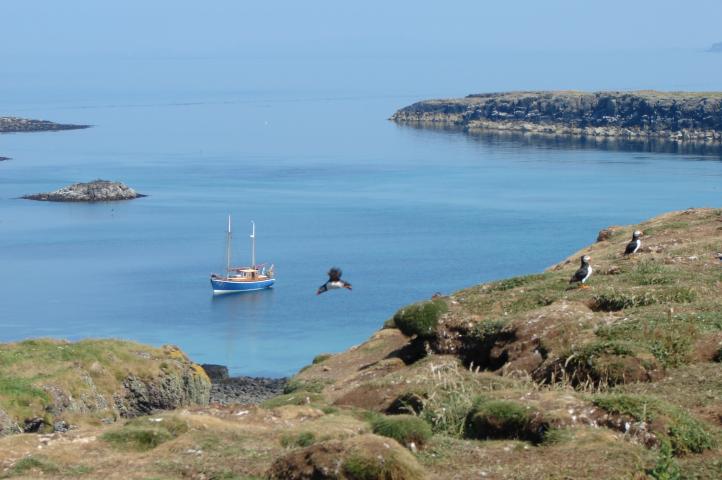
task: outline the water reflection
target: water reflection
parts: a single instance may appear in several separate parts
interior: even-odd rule
[[[722,145],[718,143],[698,142],[691,141],[679,142],[656,138],[635,139],[616,137],[601,137],[543,134],[537,133],[482,130],[467,130],[462,127],[445,125],[428,122],[411,122],[397,125],[401,128],[465,135],[469,138],[494,146],[502,146],[512,144],[519,146],[552,149],[600,149],[613,151],[697,155],[701,156],[700,160],[710,160],[711,156],[715,160],[722,160]]]

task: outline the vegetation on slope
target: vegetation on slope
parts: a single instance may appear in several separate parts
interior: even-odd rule
[[[401,330],[389,325],[349,351],[320,358],[290,380],[286,393],[259,406],[198,407],[134,420],[123,426],[84,426],[67,434],[11,436],[0,439],[0,476],[58,476],[124,478],[129,463],[138,476],[168,478],[385,478],[406,479],[429,478],[720,478],[722,471],[722,369],[718,360],[722,343],[722,210],[702,209],[668,214],[635,226],[612,228],[597,242],[545,272],[472,287],[422,305],[436,305],[433,315],[412,315],[414,328]],[[587,289],[570,288],[568,282],[581,254],[590,254],[595,272]],[[633,230],[644,231],[642,252],[629,258],[620,255]],[[19,400],[29,388],[44,388],[36,380],[13,387]],[[420,312],[419,306],[399,312]]]

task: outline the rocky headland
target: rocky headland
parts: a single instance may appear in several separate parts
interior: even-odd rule
[[[17,117],[5,116],[0,118],[0,133],[30,132],[49,131],[58,131],[63,130],[82,129],[89,128],[91,125],[67,124],[55,123],[50,121],[19,118]]]
[[[31,200],[61,202],[94,202],[128,200],[146,196],[136,192],[135,190],[122,183],[99,179],[88,183],[78,183],[66,186],[52,192],[27,195],[22,198]]]
[[[463,98],[430,100],[418,102],[397,111],[391,118],[394,122],[421,125],[443,125],[459,127],[469,131],[496,130],[551,135],[573,135],[595,137],[618,137],[634,139],[655,138],[676,141],[689,141],[718,143],[722,141],[722,92],[667,92],[647,91],[615,92],[540,91],[475,94]]]
[[[365,342],[340,353],[319,355],[285,384],[282,393],[257,404],[221,397],[209,405],[209,374],[217,385],[232,380],[223,366],[196,366],[174,347],[155,349],[128,342],[106,341],[68,343],[40,339],[0,346],[0,421],[6,433],[35,430],[41,433],[0,437],[0,477],[43,478],[196,478],[375,480],[539,479],[550,478],[719,479],[722,466],[722,208],[675,211],[635,225],[607,227],[589,235],[590,244],[543,272],[486,283],[402,307]],[[584,289],[568,285],[582,255],[590,255],[594,273]],[[633,256],[622,255],[635,230],[642,231],[642,247]]]

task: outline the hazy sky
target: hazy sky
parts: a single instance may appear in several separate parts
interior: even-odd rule
[[[678,48],[703,49],[722,40],[722,0],[608,0],[595,2],[578,0],[435,1],[408,0],[347,2],[337,0],[275,1],[122,0],[113,2],[98,0],[0,0],[0,20],[3,42],[0,58],[15,55],[85,55],[98,53],[127,56],[232,55],[418,55],[424,53],[462,54],[492,50],[537,51],[656,49]]]

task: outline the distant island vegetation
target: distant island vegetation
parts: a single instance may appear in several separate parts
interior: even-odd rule
[[[516,92],[472,94],[462,98],[425,100],[398,110],[390,119],[395,122],[422,125],[444,125],[460,127],[468,131],[481,130],[499,130],[557,135],[573,135],[597,137],[654,138],[676,141],[690,141],[716,143],[722,142],[722,92],[603,91],[599,92],[557,91],[523,91]]]

